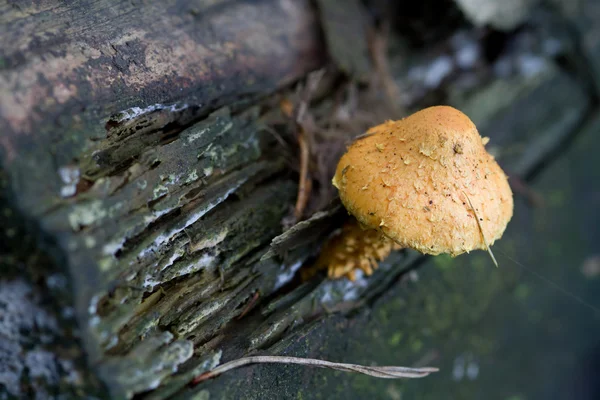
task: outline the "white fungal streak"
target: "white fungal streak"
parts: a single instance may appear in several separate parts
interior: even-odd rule
[[[299,261],[290,266],[281,265],[281,269],[285,272],[283,272],[277,276],[277,280],[273,289],[273,290],[277,290],[291,280],[297,271],[302,265],[302,261]]]
[[[174,236],[197,221],[219,204],[224,201],[227,197],[241,186],[245,182],[247,178],[239,180],[236,184],[221,196],[210,203],[200,210],[194,213],[183,223],[165,233],[160,235],[154,240],[153,244],[143,249],[138,255],[139,259],[152,252],[153,252]]]
[[[119,343],[119,339],[117,335],[113,335],[105,346],[105,350],[108,350],[114,347]]]
[[[205,254],[195,262],[189,264],[187,267],[179,269],[176,276],[181,276],[198,271],[202,268],[209,266],[216,258],[215,256],[209,254]]]
[[[152,381],[148,384],[147,390],[151,390],[155,389],[160,385],[162,381],[162,377],[160,378],[158,378]]]
[[[90,300],[90,304],[88,308],[88,312],[91,316],[92,315],[96,314],[97,310],[97,307],[101,296],[99,295],[94,295]]]
[[[156,286],[157,286],[162,282],[160,281],[155,279],[154,276],[150,275],[147,275],[143,283],[143,287],[146,289],[152,289]]]
[[[161,210],[157,210],[152,213],[152,214],[144,216],[144,223],[148,224],[153,222],[162,216],[166,214],[176,208],[177,207],[171,207]]]
[[[155,249],[154,245],[149,247],[147,247],[140,251],[140,252],[137,257],[138,258],[143,258],[152,253],[154,253]],[[136,261],[131,261],[130,264],[131,265]]]
[[[195,181],[198,180],[199,176],[198,175],[197,169],[194,169],[186,178],[185,183],[190,183]]]
[[[203,254],[199,259],[176,271],[175,277],[177,277],[185,275],[199,271],[199,270],[208,266],[216,259],[216,256],[209,254]],[[176,253],[169,259],[169,262],[156,274],[147,274],[142,285],[146,289],[150,288],[150,290],[164,282],[160,278],[160,271],[162,271],[171,265],[176,260],[181,257],[185,253]]]
[[[162,266],[161,271],[167,268],[173,264],[176,260],[180,258],[185,254],[185,250],[182,248],[178,248],[165,264],[166,265]]]
[[[207,132],[209,128],[205,128],[195,133],[189,135],[187,139],[188,141],[188,143],[192,143],[198,139],[199,139]]]
[[[192,143],[197,140],[201,138],[209,129],[208,127],[189,135],[187,139],[188,144]],[[229,121],[218,134],[222,134],[226,132],[233,127],[233,123]]]
[[[351,281],[347,280],[344,281],[343,296],[343,301],[352,301],[358,299],[361,291],[360,289],[367,287],[368,283],[366,279],[362,270],[355,270],[355,281]]]
[[[359,298],[360,296],[368,286],[368,282],[362,270],[355,270],[355,280],[351,281],[346,279],[341,279],[333,281],[328,281],[322,284],[320,288],[321,293],[320,302],[323,303],[328,303],[341,298],[342,301],[353,301]]]
[[[211,176],[214,171],[214,169],[211,165],[210,167],[204,168],[203,171],[204,176],[207,177]]]
[[[104,245],[102,250],[103,254],[107,256],[111,256],[115,254],[118,250],[122,248],[122,247],[125,242],[125,237],[112,241]]]
[[[138,117],[142,115],[150,113],[154,111],[161,110],[166,110],[172,112],[179,112],[184,110],[190,106],[187,104],[178,104],[166,105],[156,103],[158,104],[151,105],[145,108],[135,107],[122,111],[120,118],[115,121],[118,122],[122,122],[130,120]]]
[[[80,171],[78,167],[72,166],[63,166],[58,169],[58,173],[62,181],[66,185],[61,188],[60,194],[62,198],[73,196],[76,192],[76,187],[79,182],[80,178]]]
[[[331,285],[328,285],[326,284],[322,287],[324,288],[324,292],[320,299],[320,302],[323,303],[328,303],[332,301],[333,299],[333,297],[331,291]]]

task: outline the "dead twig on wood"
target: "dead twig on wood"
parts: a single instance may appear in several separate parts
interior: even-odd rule
[[[294,222],[301,220],[309,199],[312,188],[312,181],[309,173],[309,169],[311,150],[311,143],[315,141],[308,137],[308,135],[314,135],[314,124],[308,110],[311,98],[315,92],[326,70],[322,69],[310,74],[307,79],[305,88],[302,90],[299,102],[294,108],[288,100],[284,100],[281,105],[283,113],[290,118],[293,118],[296,129],[296,137],[300,152],[300,172],[297,198],[294,210]]]
[[[260,292],[257,290],[253,295],[248,302],[248,303],[240,314],[236,319],[239,320],[241,319],[251,310],[258,300],[260,296]]]
[[[389,23],[384,23],[379,31],[373,27],[370,29],[368,41],[370,53],[373,62],[374,68],[373,80],[381,86],[388,100],[389,106],[394,114],[404,114],[400,102],[400,92],[396,83],[390,70],[387,53],[389,30]]]
[[[215,377],[230,370],[251,364],[260,363],[271,363],[294,364],[320,367],[349,372],[356,372],[379,378],[387,379],[410,378],[420,378],[428,376],[430,373],[437,372],[438,368],[429,367],[417,368],[413,368],[397,366],[365,366],[356,364],[336,363],[323,360],[306,358],[279,356],[253,356],[242,358],[228,362],[210,371],[203,373],[192,380],[191,384],[192,386],[204,381]]]
[[[312,189],[312,181],[309,177],[308,168],[309,168],[310,154],[309,146],[306,139],[302,128],[301,127],[298,136],[298,141],[300,152],[300,174],[297,199],[295,206],[294,213],[295,220],[297,221],[301,220],[304,211],[308,202],[308,199]]]

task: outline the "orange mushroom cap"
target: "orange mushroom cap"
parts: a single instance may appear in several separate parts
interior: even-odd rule
[[[338,189],[341,200],[348,211],[364,225],[378,230],[400,245],[433,255],[448,253],[453,256],[476,249],[484,249],[501,237],[513,214],[513,200],[507,177],[491,155],[486,150],[482,139],[472,121],[462,112],[446,105],[426,108],[400,121],[388,121],[369,130],[367,136],[354,142],[339,161],[333,183]]]

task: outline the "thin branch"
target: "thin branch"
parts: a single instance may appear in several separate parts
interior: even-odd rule
[[[254,306],[258,300],[260,296],[260,292],[258,289],[252,296],[248,302],[244,309],[236,319],[239,320],[243,318]]]
[[[300,176],[298,188],[298,193],[294,211],[294,216],[297,222],[301,220],[309,198],[312,187],[312,182],[309,178],[308,171],[310,150],[304,134],[304,130],[301,126],[298,135],[298,142],[300,150]]]
[[[387,52],[388,52],[388,42],[390,27],[389,22],[384,22],[380,31],[373,28],[369,31],[369,48],[376,73],[375,77],[383,88],[389,104],[394,114],[405,113],[400,104],[400,91],[390,70]]]
[[[295,364],[320,367],[349,372],[356,372],[375,377],[386,379],[411,378],[420,378],[428,376],[430,373],[437,372],[438,368],[429,367],[419,368],[413,368],[397,366],[364,366],[355,364],[335,363],[323,360],[304,358],[280,356],[253,356],[242,358],[228,362],[210,371],[204,373],[193,379],[191,384],[194,385],[217,376],[223,373],[236,368],[250,364],[261,363],[272,363]]]
[[[306,135],[314,135],[313,128],[312,117],[309,112],[310,101],[320,82],[325,72],[325,68],[309,74],[299,102],[291,116],[289,108],[283,110],[289,117],[293,117],[296,126],[297,134],[296,133],[300,154],[300,173],[297,198],[294,210],[294,218],[296,223],[301,220],[309,199],[312,188],[312,180],[309,176],[309,167],[311,150],[310,147],[311,140]]]

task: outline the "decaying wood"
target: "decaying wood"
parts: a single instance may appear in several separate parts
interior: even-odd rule
[[[51,331],[55,341],[69,342],[54,364],[73,362],[55,375],[78,370],[78,380],[60,379],[45,386],[31,383],[28,390],[71,387],[74,393],[110,393],[113,397],[163,399],[175,396],[190,397],[205,389],[188,387],[190,381],[223,361],[259,353],[280,353],[327,325],[330,333],[338,315],[351,319],[390,291],[407,271],[413,270],[423,260],[413,252],[396,253],[369,279],[326,281],[321,276],[302,283],[295,272],[316,255],[323,240],[346,218],[327,185],[330,165],[345,143],[373,122],[393,116],[401,107],[389,107],[399,88],[402,106],[411,109],[427,105],[427,93],[447,90],[462,77],[459,71],[440,87],[430,88],[403,69],[406,53],[383,61],[381,36],[374,42],[376,57],[369,59],[368,20],[358,1],[343,11],[326,2],[273,0],[257,1],[193,1],[66,4],[57,2],[0,6],[0,62],[0,170],[2,222],[16,229],[0,233],[8,245],[0,256],[10,275],[0,276],[0,296],[17,293],[17,298],[52,299],[43,308],[31,303],[24,314],[48,315],[36,329]],[[517,75],[511,80],[489,76],[490,66],[480,65],[478,91],[456,102],[491,139],[501,163],[524,177],[588,119],[593,103],[589,95],[564,71],[547,59],[534,78]],[[291,173],[289,154],[299,155],[280,103],[281,98],[293,97],[297,83],[325,64],[324,42],[341,73],[324,84],[314,102],[305,102],[315,123],[310,148],[315,187],[302,221],[284,231],[282,223],[298,199],[298,175]],[[506,118],[507,109],[535,103],[550,87],[554,96],[545,96],[547,109],[514,119]],[[346,42],[338,30],[344,20],[360,21],[360,29],[350,31],[358,42]],[[20,349],[35,340],[29,335],[15,334],[6,340]],[[386,76],[370,81],[364,74],[373,62]],[[547,146],[533,155],[523,150],[540,141]],[[24,370],[23,355],[12,352],[9,359]],[[415,54],[415,60],[434,56],[425,51]],[[40,345],[39,350],[51,354],[51,345]],[[19,385],[6,389],[12,394],[22,390]],[[319,18],[329,18],[323,31]]]
[[[163,335],[170,330],[182,336],[225,306],[231,314],[257,288],[255,272],[230,266],[249,262],[281,230],[280,221],[295,191],[295,184],[282,173],[283,159],[271,155],[272,139],[261,126],[256,100],[291,83],[324,64],[324,56],[315,11],[310,3],[273,0],[256,4],[243,1],[151,2],[71,4],[53,3],[20,5],[2,4],[0,31],[2,70],[0,81],[0,156],[4,181],[3,204],[19,220],[34,220],[45,233],[43,239],[33,226],[33,239],[25,245],[13,239],[1,262],[16,263],[9,255],[45,242],[57,265],[47,267],[69,280],[75,315],[89,363],[102,374],[113,395],[147,390],[192,355],[190,340],[174,341],[163,357],[174,357],[141,380],[128,381],[124,370],[132,371],[126,354],[136,354],[133,345],[142,336],[146,355],[174,339]],[[198,318],[190,309],[210,298],[214,307]],[[35,261],[27,259],[30,271],[45,275]],[[169,311],[170,316],[159,316],[155,310]],[[229,107],[205,118],[223,105]],[[167,325],[158,329],[160,318]],[[218,269],[225,279],[222,285]]]
[[[72,164],[86,149],[95,150],[104,137],[106,145],[141,138],[165,125],[184,126],[222,105],[243,102],[290,83],[322,64],[323,54],[318,35],[316,16],[309,2],[269,1],[256,5],[242,1],[197,1],[183,4],[157,1],[142,5],[131,2],[113,6],[105,2],[71,5],[50,2],[43,5],[15,6],[5,3],[3,7],[1,28],[3,73],[0,83],[0,96],[3,127],[2,143],[4,166],[10,171],[31,161],[27,156],[36,157],[36,164],[27,169],[29,180],[21,177],[20,187],[25,207],[41,214],[55,204],[62,183],[57,173],[45,177],[44,171]],[[101,158],[98,162],[116,164],[118,159]],[[138,154],[118,154],[123,158]],[[156,144],[157,137],[147,139]],[[55,126],[62,127],[60,135]],[[51,148],[53,157],[47,155]]]

